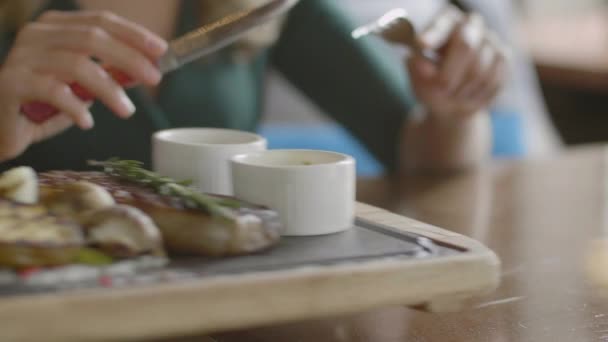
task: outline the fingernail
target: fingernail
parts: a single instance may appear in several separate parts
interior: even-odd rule
[[[82,118],[81,127],[81,128],[85,130],[89,130],[93,128],[94,126],[94,121],[91,113],[90,112],[86,112]]]
[[[136,110],[135,106],[128,96],[127,97],[126,93],[121,91],[119,94],[121,104],[126,110],[127,115],[125,115],[125,117],[129,117],[133,115],[134,114]]]
[[[465,43],[472,48],[476,48],[480,46],[483,41],[484,35],[483,24],[483,20],[481,16],[477,15],[471,15],[470,20],[462,30],[462,37]]]
[[[160,55],[161,54],[165,52],[168,46],[167,42],[163,40],[159,39],[154,39],[150,38],[145,43],[146,47],[155,53]]]
[[[153,84],[157,84],[161,81],[162,76],[160,72],[157,68],[150,65],[151,66],[146,66],[146,77],[148,78],[148,82],[152,83]]]

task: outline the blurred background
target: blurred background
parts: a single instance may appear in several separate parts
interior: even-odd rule
[[[608,1],[602,0],[520,0],[518,4],[521,16],[518,28],[533,59],[540,81],[544,97],[550,114],[563,140],[567,145],[595,142],[605,142],[608,138],[607,122],[608,95]]]
[[[540,158],[553,154],[568,145],[608,141],[608,59],[608,0],[464,0],[459,2],[468,8],[481,13],[487,22],[511,48],[509,81],[491,110],[494,137],[494,158]],[[381,166],[347,133],[330,121],[311,103],[294,89],[276,71],[269,74],[265,121],[259,131],[267,137],[272,148],[310,148],[336,150],[354,155],[359,162],[358,171],[361,176],[373,176],[382,172]],[[345,10],[351,12],[356,25],[367,23],[393,8],[402,7],[409,11],[419,30],[423,30],[426,23],[449,1],[437,0],[340,0]],[[380,42],[378,46],[393,55],[396,63],[401,63],[407,52]]]

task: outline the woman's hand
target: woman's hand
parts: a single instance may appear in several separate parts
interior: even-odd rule
[[[419,120],[408,120],[404,128],[402,151],[402,165],[406,170],[421,171],[446,171],[472,167],[483,163],[490,155],[492,141],[489,116],[484,113],[498,93],[504,81],[506,65],[505,53],[494,34],[486,28],[481,17],[475,14],[465,15],[449,7],[421,35],[418,42],[422,48],[431,48],[438,52],[439,60],[435,63],[420,54],[416,53],[408,59],[408,67],[414,91],[426,115],[421,116]]]
[[[31,144],[57,134],[74,124],[83,129],[91,129],[94,123],[89,110],[90,103],[84,103],[73,94],[68,84],[74,82],[82,86],[122,118],[130,117],[136,109],[122,89],[100,65],[109,65],[124,72],[136,82],[151,86],[160,83],[161,75],[154,62],[165,52],[167,45],[164,40],[142,27],[108,12],[64,12],[50,11],[42,15],[38,21],[27,24],[18,34],[15,42],[0,70],[0,160],[6,160],[18,156]],[[19,112],[21,104],[31,101],[49,103],[60,110],[60,114],[41,124],[34,124]]]
[[[486,28],[481,17],[477,14],[463,15],[459,12],[448,10],[438,17],[420,37],[419,42],[420,46],[433,49],[439,52],[440,59],[436,64],[419,54],[414,54],[408,61],[408,67],[416,96],[427,111],[434,119],[458,119],[466,118],[489,106],[497,94],[503,82],[505,73],[505,55],[495,35]]]

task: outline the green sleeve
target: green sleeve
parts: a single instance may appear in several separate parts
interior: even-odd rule
[[[394,60],[394,55],[386,54],[387,50],[378,39],[370,37],[358,40],[352,39],[350,34],[355,25],[338,5],[336,0],[302,0],[292,12],[287,22],[282,35],[273,53],[274,64],[282,74],[329,115],[345,127],[356,137],[390,170],[396,169],[399,142],[405,116],[414,102],[406,79],[403,64]]]

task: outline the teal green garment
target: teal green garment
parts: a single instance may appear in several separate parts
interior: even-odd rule
[[[57,136],[32,146],[21,157],[3,166],[30,165],[38,170],[59,169],[86,169],[86,160],[116,157],[141,160],[150,165],[151,135],[158,130],[174,127],[221,127],[252,131],[256,129],[261,114],[265,70],[273,64],[298,88],[315,102],[329,115],[345,127],[356,137],[390,170],[395,169],[401,129],[406,114],[412,101],[402,66],[381,53],[374,39],[353,40],[349,35],[354,26],[335,0],[304,0],[292,11],[280,39],[272,49],[264,51],[248,63],[234,61],[228,49],[199,62],[192,63],[164,77],[156,100],[140,89],[133,89],[128,92],[137,108],[136,114],[129,120],[118,119],[106,108],[97,102],[92,110],[96,123],[94,130],[84,132],[73,128]],[[198,0],[183,0],[178,35],[196,27],[195,8]],[[49,8],[74,11],[77,7],[70,1],[51,1]],[[9,46],[13,35],[5,34],[5,46]]]

